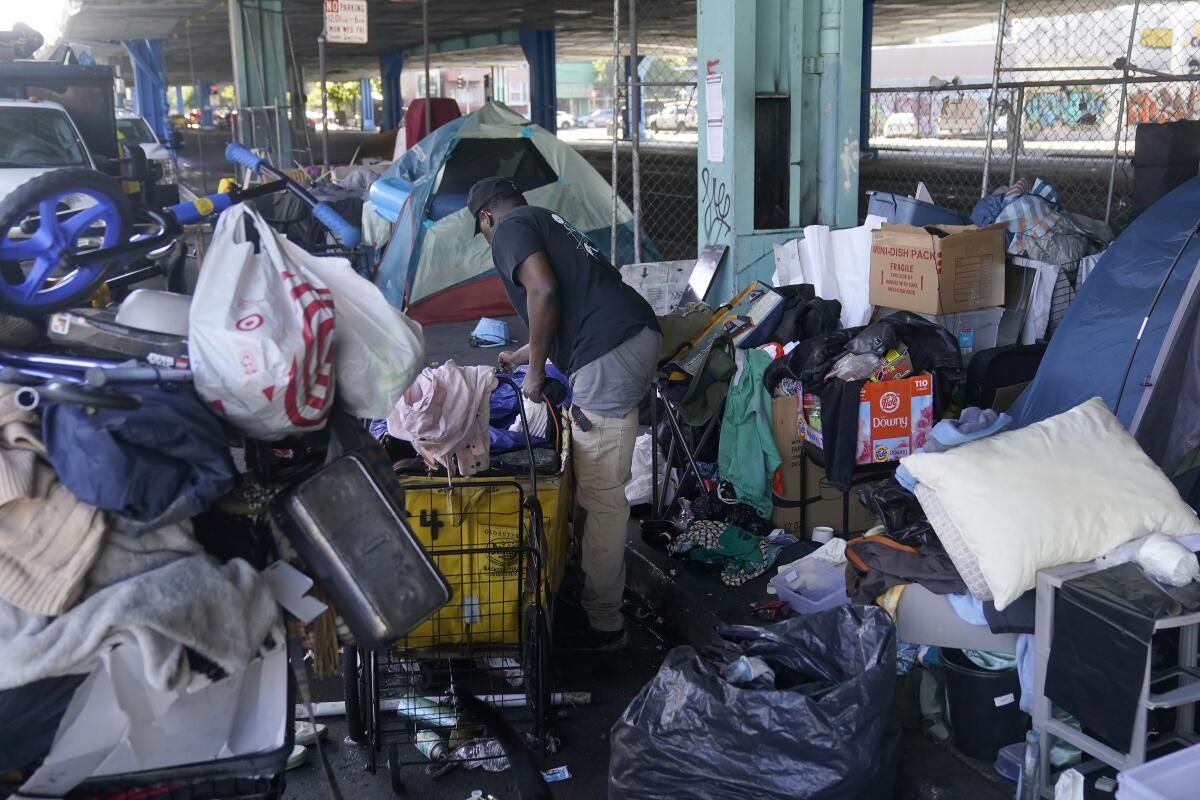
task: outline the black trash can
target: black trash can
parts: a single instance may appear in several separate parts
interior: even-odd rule
[[[1030,717],[1019,709],[1020,685],[1016,668],[993,671],[976,666],[961,650],[944,648],[941,655],[945,670],[949,709],[955,747],[963,753],[973,758],[993,762],[1001,747],[1024,740]]]

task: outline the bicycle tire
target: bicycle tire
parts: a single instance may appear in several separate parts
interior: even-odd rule
[[[4,247],[10,230],[16,226],[43,202],[74,194],[87,195],[104,207],[106,227],[101,248],[108,248],[128,240],[131,231],[133,214],[129,201],[117,181],[98,171],[81,167],[70,167],[45,173],[27,181],[0,200],[0,250]],[[4,278],[0,278],[0,311],[28,318],[38,318],[79,304],[93,294],[117,260],[79,269],[49,288],[45,282],[51,275],[44,275],[40,286],[34,287],[35,301],[16,296],[17,285]],[[56,260],[63,254],[65,248],[43,252],[34,257]],[[31,258],[16,259],[8,258],[0,262],[6,268]],[[85,230],[65,245],[73,251]],[[110,227],[109,222],[117,222],[115,231]]]

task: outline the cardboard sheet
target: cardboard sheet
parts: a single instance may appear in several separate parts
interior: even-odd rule
[[[287,719],[287,660],[284,648],[251,663],[245,671],[194,691],[160,692],[148,688],[142,680],[142,656],[137,647],[124,645],[107,652],[103,661],[77,691],[62,720],[52,748],[41,767],[26,781],[17,797],[63,795],[87,778],[158,769],[271,751],[284,745]]]

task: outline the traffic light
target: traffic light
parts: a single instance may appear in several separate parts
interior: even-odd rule
[[[210,94],[215,96],[219,94],[219,85],[216,83],[212,83],[210,86]]]

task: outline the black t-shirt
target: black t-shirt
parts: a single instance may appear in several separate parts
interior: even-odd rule
[[[515,267],[538,251],[546,253],[558,283],[560,300],[560,319],[551,359],[558,368],[568,374],[614,349],[646,327],[659,330],[653,310],[637,291],[622,282],[620,274],[585,235],[557,214],[541,207],[525,206],[510,210],[495,227],[492,243],[493,262],[503,281],[508,297],[521,317],[528,323],[527,292],[514,278]]]

